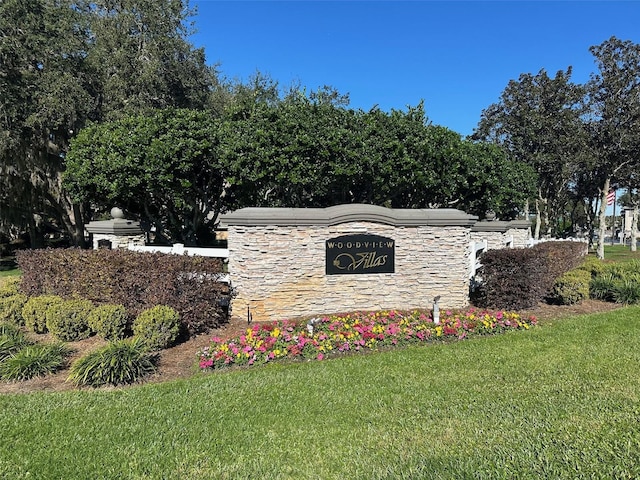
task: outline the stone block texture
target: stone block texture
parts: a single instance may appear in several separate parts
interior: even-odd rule
[[[443,308],[462,308],[468,306],[470,230],[469,226],[399,226],[363,221],[355,221],[333,225],[228,225],[229,260],[228,270],[236,296],[232,302],[232,317],[247,318],[248,310],[255,321],[277,320],[359,310],[432,308],[434,297],[440,296],[439,305]],[[335,275],[326,275],[325,268],[326,241],[339,236],[351,234],[372,234],[387,237],[395,241],[395,273]]]

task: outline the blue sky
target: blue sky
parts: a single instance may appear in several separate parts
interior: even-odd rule
[[[612,36],[640,44],[640,2],[631,1],[347,1],[243,1],[191,0],[190,5],[199,11],[194,18],[196,32],[190,39],[195,46],[204,47],[209,65],[219,63],[221,73],[231,79],[246,80],[257,71],[267,74],[282,86],[298,83],[312,91],[326,84],[350,95],[352,108],[368,110],[376,105],[383,110],[403,110],[424,100],[426,113],[431,122],[447,127],[463,135],[471,134],[479,121],[482,110],[496,102],[509,81],[524,73],[536,73],[544,68],[552,77],[558,70],[573,66],[573,81],[583,84],[596,69],[589,47],[600,44]]]

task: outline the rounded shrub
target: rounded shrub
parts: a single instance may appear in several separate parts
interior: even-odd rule
[[[42,295],[29,298],[22,309],[22,315],[27,329],[36,333],[47,333],[46,319],[46,315],[49,308],[64,301],[60,296],[54,295]]]
[[[119,385],[139,382],[155,371],[156,357],[148,352],[146,344],[138,338],[117,340],[76,360],[71,366],[68,380],[72,382],[77,386],[89,386],[96,387],[106,385]]]
[[[20,277],[8,277],[3,280],[4,281],[0,280],[0,298],[12,296],[20,293],[19,289],[20,283]]]
[[[158,305],[140,313],[133,323],[133,330],[134,336],[140,339],[152,350],[157,350],[166,348],[174,344],[180,333],[180,318],[176,310],[170,307],[162,305]]]
[[[50,333],[56,338],[63,341],[75,341],[87,338],[91,335],[91,329],[89,328],[88,319],[89,315],[94,308],[92,302],[88,300],[67,300],[52,305],[47,309],[46,316],[46,326]]]
[[[588,255],[590,256],[586,256],[582,264],[578,268],[578,270],[583,270],[589,272],[590,276],[594,278],[605,273],[606,265],[603,261],[592,255]]]
[[[7,380],[25,380],[55,372],[63,367],[70,352],[70,349],[60,342],[55,344],[38,344],[26,346],[18,351],[14,354],[0,362],[0,378]]]
[[[578,303],[589,297],[589,292],[591,276],[590,271],[577,269],[567,272],[559,277],[554,284],[550,297],[553,302],[563,305],[570,305]]]
[[[128,324],[128,316],[125,307],[121,305],[101,305],[93,310],[88,317],[88,324],[91,330],[106,340],[115,340],[125,338]]]
[[[22,294],[15,294],[10,296],[0,298],[0,321],[12,323],[16,325],[24,325],[25,321],[22,311],[28,299],[26,295]]]

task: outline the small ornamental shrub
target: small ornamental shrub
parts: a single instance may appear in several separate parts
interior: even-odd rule
[[[158,350],[166,348],[174,344],[180,333],[180,318],[177,312],[172,308],[167,306],[159,305],[142,312],[135,320],[133,326],[133,330],[134,336],[140,339],[152,350]]]
[[[606,264],[601,260],[594,256],[586,256],[582,264],[577,268],[580,270],[588,271],[592,279],[604,273],[605,272]]]
[[[46,314],[46,324],[47,328],[55,338],[64,341],[75,341],[87,338],[91,335],[91,330],[88,323],[88,317],[94,307],[92,303],[88,300],[67,300],[60,303],[57,303],[48,308]]]
[[[14,354],[0,362],[0,378],[7,380],[25,380],[52,373],[64,367],[66,359],[70,352],[70,349],[60,342],[55,344],[39,344],[26,346]]]
[[[586,244],[579,242],[556,241],[538,244],[531,248],[517,249],[502,249],[490,250],[482,254],[480,261],[482,265],[479,272],[482,281],[473,298],[475,303],[484,307],[519,310],[534,307],[551,293],[556,280],[564,273],[573,269],[581,264],[586,253]]]
[[[0,322],[9,322],[18,325],[24,325],[24,319],[22,313],[23,307],[27,301],[27,296],[22,294],[16,294],[14,295],[0,298]]]
[[[47,333],[46,317],[48,309],[52,306],[64,302],[63,298],[56,295],[43,295],[29,298],[22,310],[22,314],[27,329],[36,333]]]
[[[589,290],[591,275],[589,271],[577,269],[567,272],[557,279],[550,296],[550,300],[554,303],[565,305],[570,305],[578,303],[589,297]]]
[[[20,283],[20,277],[9,277],[4,279],[4,281],[0,282],[0,298],[12,296],[20,293],[19,289]]]
[[[75,361],[71,366],[68,381],[72,382],[77,386],[89,386],[96,387],[106,385],[119,385],[139,382],[155,371],[156,356],[149,353],[146,345],[138,338],[117,340],[102,348],[86,355]]]
[[[88,322],[90,329],[98,335],[107,340],[115,340],[125,338],[128,324],[128,316],[125,307],[121,305],[101,305],[93,310],[89,315]]]

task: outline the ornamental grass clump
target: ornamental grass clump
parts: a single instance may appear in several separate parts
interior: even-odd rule
[[[596,299],[628,305],[640,303],[640,262],[636,261],[632,261],[627,263],[618,263],[605,266],[602,271],[592,277],[590,284],[590,296]]]
[[[63,368],[66,363],[66,359],[70,352],[70,348],[61,343],[53,344],[37,344],[25,346],[0,362],[0,378],[7,380],[27,380],[35,377],[42,376],[53,373]]]
[[[322,360],[328,356],[351,352],[359,352],[404,345],[450,340],[460,340],[470,336],[489,335],[512,330],[528,329],[537,323],[535,317],[524,318],[514,312],[501,312],[479,311],[472,309],[464,312],[446,311],[441,313],[439,323],[435,323],[431,315],[419,311],[407,312],[396,311],[362,312],[328,316],[312,320],[307,324],[300,324],[288,321],[255,325],[238,338],[223,340],[215,336],[209,345],[198,352],[200,369],[215,369],[233,365],[250,365],[266,363],[280,358]]]
[[[31,345],[31,342],[27,339],[25,335],[15,324],[5,323],[0,323],[0,362],[1,362],[15,354],[25,347]]]
[[[105,385],[115,385],[130,384],[138,382],[155,371],[156,356],[150,354],[147,347],[143,341],[137,338],[131,338],[122,340],[117,340],[98,350],[94,351],[75,361],[71,366],[68,380],[78,386],[86,386],[97,387]]]

